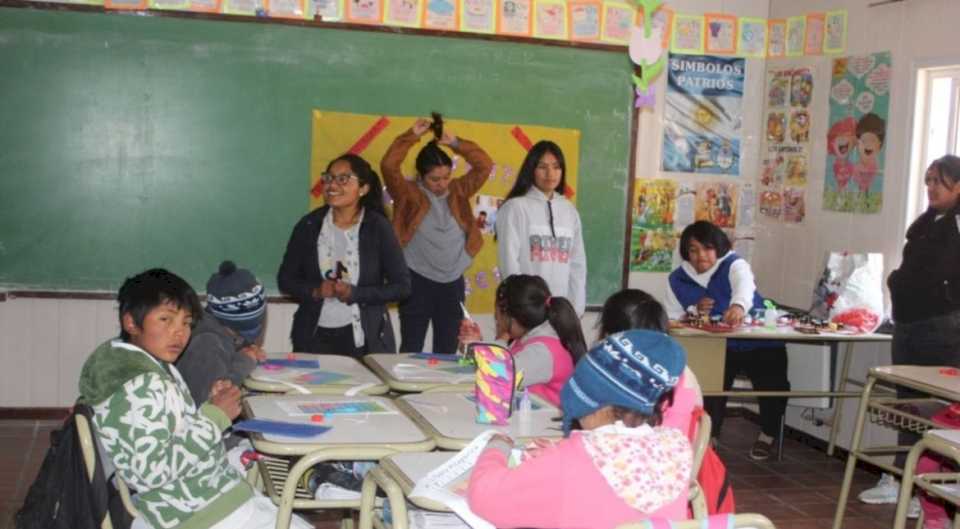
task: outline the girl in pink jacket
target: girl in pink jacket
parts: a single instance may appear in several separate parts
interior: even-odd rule
[[[492,438],[473,469],[467,493],[470,510],[502,529],[516,528],[549,529],[611,529],[619,525],[652,517],[670,520],[687,519],[687,496],[692,464],[692,449],[683,431],[660,426],[662,410],[686,365],[684,348],[664,333],[647,330],[633,330],[608,336],[579,360],[573,375],[561,392],[564,432],[569,436],[556,444],[540,443],[535,451],[527,452],[521,465],[509,469],[507,459],[513,443],[503,435]],[[580,430],[570,433],[576,422]]]

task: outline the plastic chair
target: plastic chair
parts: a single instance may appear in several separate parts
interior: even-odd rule
[[[708,508],[706,500],[698,481],[699,472],[702,465],[703,459],[710,440],[712,425],[709,415],[700,408],[700,414],[696,423],[696,433],[692,439],[693,461],[688,499],[691,510],[695,518],[705,518],[708,514]]]
[[[760,514],[745,513],[733,515],[729,514],[715,515],[702,519],[696,519],[684,521],[669,521],[661,519],[649,519],[641,522],[621,525],[615,529],[731,529],[744,528],[767,529],[776,529],[775,525],[767,518]]]
[[[92,482],[98,465],[104,467],[99,457],[98,443],[87,417],[78,410],[74,415],[78,437],[83,455],[85,467],[89,478]],[[135,518],[140,515],[133,505],[128,487],[119,477],[115,475],[114,483],[119,493],[124,507],[131,516]],[[108,510],[101,525],[101,529],[113,529],[112,521]]]

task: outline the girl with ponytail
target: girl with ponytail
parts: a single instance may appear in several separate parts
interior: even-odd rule
[[[539,276],[519,274],[507,277],[498,287],[496,292],[495,313],[497,328],[497,339],[507,342],[518,371],[523,373],[522,384],[552,404],[559,406],[561,389],[573,372],[576,361],[586,353],[586,346],[579,319],[571,303],[565,297],[552,297],[545,281]],[[461,325],[460,341],[467,343],[483,340],[479,326],[471,320],[464,319]]]
[[[394,140],[381,162],[381,169],[386,187],[393,200],[393,226],[403,251],[412,281],[412,295],[398,307],[402,339],[400,350],[406,352],[422,352],[427,326],[433,322],[433,353],[453,353],[457,346],[457,334],[465,292],[463,274],[483,245],[483,237],[472,214],[470,200],[487,180],[493,165],[492,160],[479,146],[444,129],[443,118],[434,112],[432,121],[418,118],[412,127]],[[416,158],[416,180],[404,179],[401,167],[410,149],[430,130],[434,138],[421,148]],[[453,162],[443,147],[450,149],[464,158],[470,169],[460,178],[452,179]]]

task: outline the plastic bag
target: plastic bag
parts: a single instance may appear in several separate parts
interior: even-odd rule
[[[883,256],[878,253],[862,253],[830,252],[827,257],[823,272],[815,287],[813,303],[810,313],[814,317],[839,323],[865,333],[873,332],[880,324],[883,312]]]

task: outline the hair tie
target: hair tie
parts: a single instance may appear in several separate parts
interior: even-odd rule
[[[553,296],[548,296],[545,301],[545,307],[549,309],[553,298],[551,297]]]

